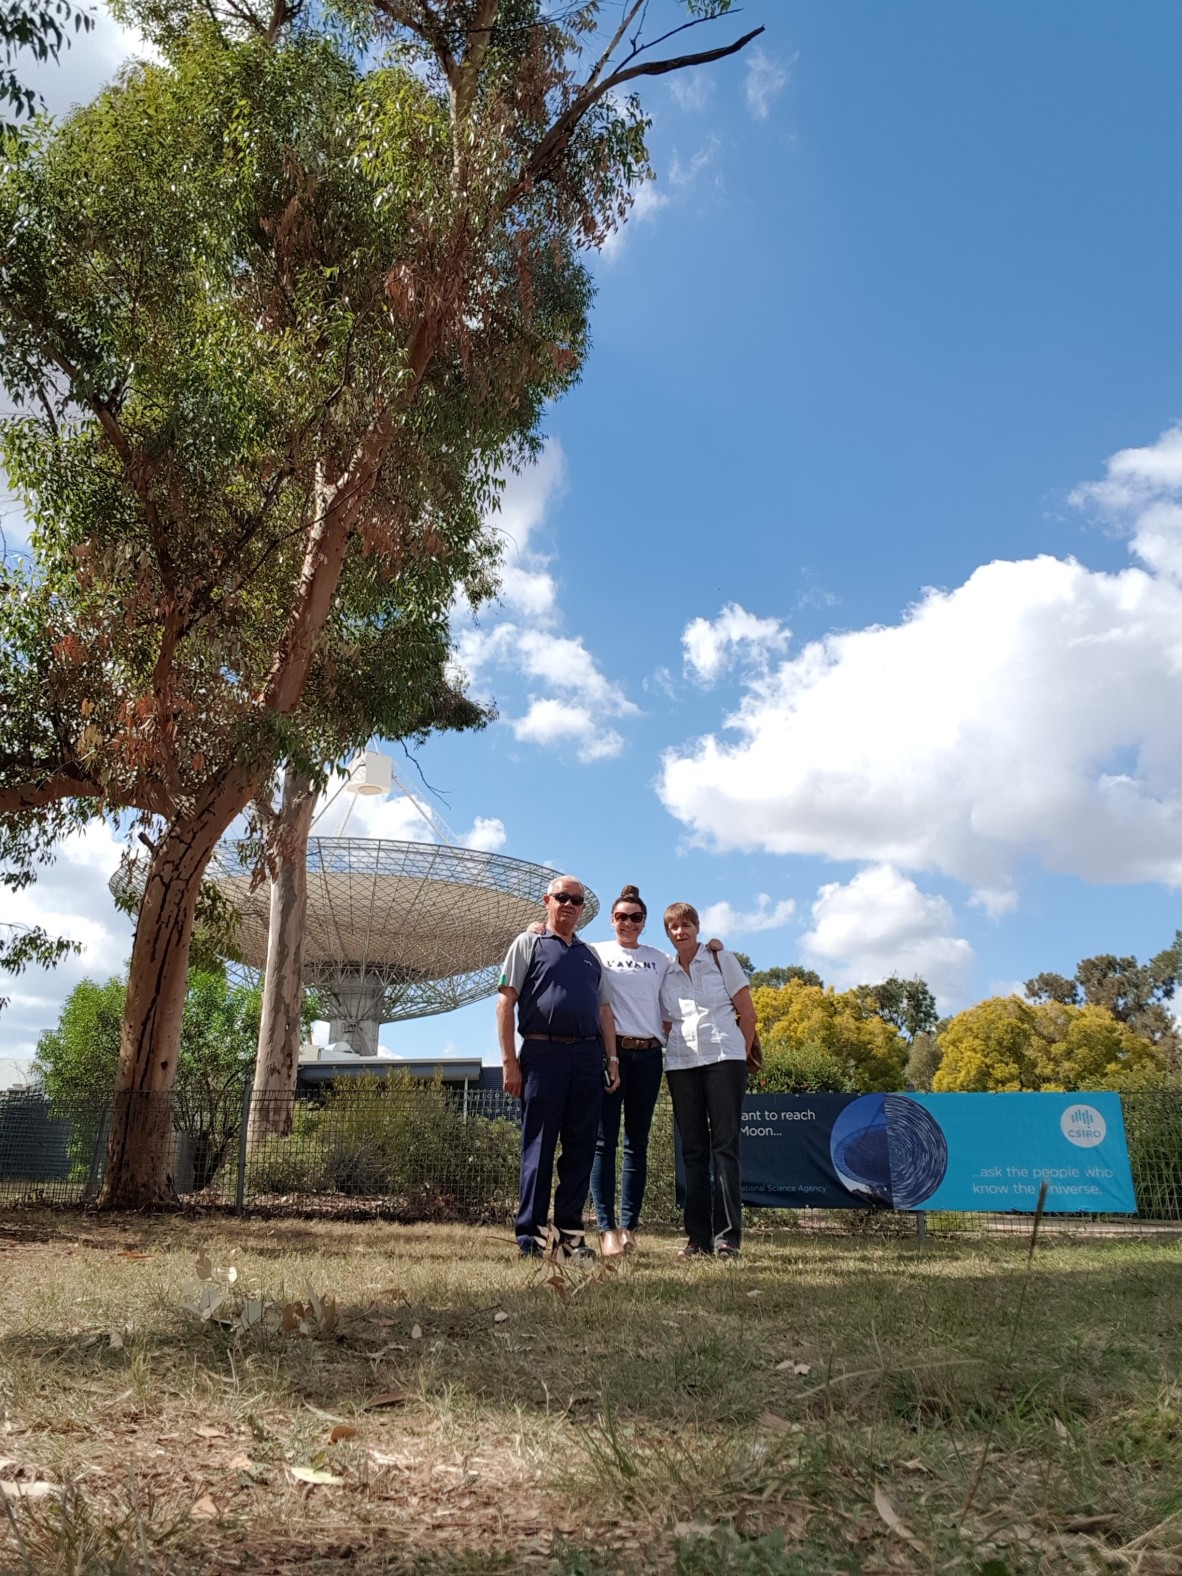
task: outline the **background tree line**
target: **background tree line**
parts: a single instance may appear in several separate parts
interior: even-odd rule
[[[816,972],[794,964],[757,970],[745,953],[737,954],[749,973],[766,1062],[755,1087],[767,1092],[843,1092],[909,1089],[941,1092],[1119,1088],[1177,1084],[1182,1070],[1182,1032],[1170,1008],[1182,975],[1182,930],[1172,944],[1143,965],[1136,958],[1102,954],[1081,960],[1073,977],[1044,972],[1025,982],[1025,995],[989,998],[951,1017],[939,1018],[934,995],[924,980],[893,977],[840,992],[826,986]]]

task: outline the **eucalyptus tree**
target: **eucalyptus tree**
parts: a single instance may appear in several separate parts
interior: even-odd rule
[[[17,412],[0,430],[5,466],[30,518],[33,559],[0,570],[0,859],[22,877],[69,831],[101,815],[134,815],[149,852],[128,981],[104,1203],[141,1206],[171,1198],[167,1144],[189,949],[201,878],[217,841],[285,761],[320,770],[353,718],[358,740],[377,730],[387,701],[374,616],[388,642],[439,635],[454,595],[486,596],[495,584],[495,545],[485,526],[498,473],[529,455],[543,406],[573,383],[586,350],[591,281],[579,253],[603,241],[648,173],[644,117],[628,83],[733,53],[755,35],[671,58],[640,37],[644,0],[629,0],[611,37],[599,35],[594,4],[549,15],[537,0],[354,0],[349,30],[280,0],[256,14],[248,0],[128,0],[123,8],[159,49],[57,127],[42,123],[9,144],[0,179],[0,379]],[[729,0],[683,0],[690,15],[675,32],[715,20]]]

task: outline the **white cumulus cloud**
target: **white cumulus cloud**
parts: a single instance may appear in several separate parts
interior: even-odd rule
[[[1079,507],[1092,508],[1130,534],[1130,550],[1152,569],[1182,583],[1182,425],[1177,425],[1163,433],[1154,445],[1122,450],[1108,460],[1103,482],[1080,485],[1071,496]]]
[[[844,989],[859,983],[875,983],[895,975],[901,978],[923,977],[941,1001],[960,1001],[975,957],[969,941],[956,936],[953,909],[944,897],[922,893],[915,883],[890,865],[872,865],[859,872],[847,883],[822,885],[812,908],[812,927],[802,938],[803,953],[828,982]]]
[[[514,735],[520,741],[546,746],[569,744],[575,747],[579,760],[587,762],[614,757],[622,752],[624,745],[622,737],[612,729],[602,726],[587,706],[550,697],[532,699],[526,714],[511,723]]]
[[[710,686],[741,657],[760,665],[765,664],[771,655],[784,651],[790,642],[790,631],[776,618],[760,618],[733,602],[726,605],[715,620],[697,617],[686,626],[682,636],[685,671],[699,683]]]
[[[620,686],[605,676],[581,637],[562,633],[557,584],[550,571],[550,559],[530,545],[550,506],[566,485],[565,462],[559,445],[551,439],[536,466],[510,478],[501,499],[499,524],[507,539],[501,600],[508,616],[485,616],[478,624],[462,611],[454,618],[455,675],[470,680],[478,691],[490,695],[493,675],[499,672],[524,680],[529,690],[524,714],[513,717],[511,705],[501,699],[500,708],[517,740],[548,748],[574,748],[580,760],[592,761],[618,755],[625,743],[611,722],[640,713]]]
[[[484,817],[476,816],[473,826],[463,837],[463,844],[471,849],[489,852],[496,852],[503,848],[507,840],[507,832],[503,821],[495,817]]]
[[[796,909],[795,900],[785,899],[774,902],[769,894],[762,893],[757,896],[754,909],[745,912],[737,910],[726,900],[712,904],[701,911],[701,933],[705,936],[716,935],[725,938],[782,928],[793,919]]]
[[[659,789],[664,804],[701,840],[726,848],[809,854],[946,873],[970,884],[984,908],[999,913],[1012,903],[1013,870],[1025,857],[1092,882],[1154,881],[1182,887],[1182,584],[1174,567],[1182,547],[1182,512],[1171,508],[1179,489],[1176,431],[1151,449],[1117,455],[1108,481],[1085,495],[1121,516],[1145,567],[1109,574],[1050,557],[985,564],[954,590],[929,590],[898,624],[829,635],[753,678],[722,739],[713,735],[665,755]],[[696,659],[710,673],[715,648],[706,632]]]

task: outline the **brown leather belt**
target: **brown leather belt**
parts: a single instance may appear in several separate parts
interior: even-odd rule
[[[627,1050],[661,1049],[662,1041],[654,1037],[637,1037],[616,1035],[616,1043],[618,1047]]]
[[[568,1045],[594,1043],[598,1038],[597,1036],[583,1037],[575,1037],[541,1033],[526,1033],[521,1035],[522,1040],[538,1041]]]

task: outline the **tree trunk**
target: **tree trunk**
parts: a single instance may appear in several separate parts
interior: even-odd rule
[[[127,993],[105,1180],[99,1200],[99,1208],[140,1208],[174,1204],[172,1099],[187,983],[188,959],[201,880],[218,839],[236,811],[223,794],[191,819],[173,819],[153,852],[136,928]]]
[[[307,900],[307,848],[315,800],[309,777],[287,767],[280,810],[276,873],[270,888],[270,918],[259,1040],[248,1133],[250,1147],[267,1137],[290,1135],[298,1065],[301,1023],[303,947]]]

